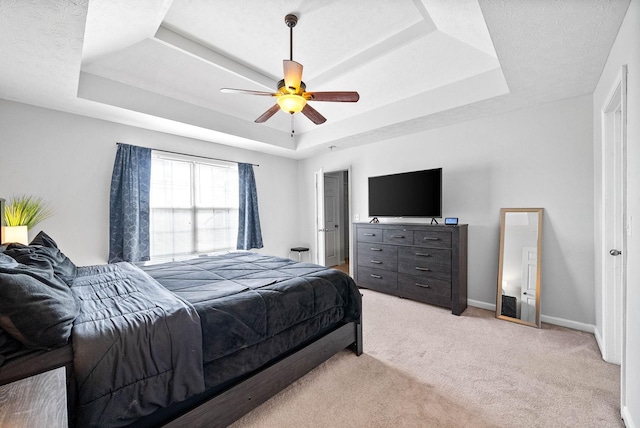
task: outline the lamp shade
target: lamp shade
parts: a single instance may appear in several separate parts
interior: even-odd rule
[[[2,226],[3,231],[2,236],[3,240],[2,244],[7,243],[20,243],[28,246],[28,226]]]
[[[283,111],[293,114],[302,111],[306,104],[305,98],[299,95],[289,94],[278,96],[277,103]]]

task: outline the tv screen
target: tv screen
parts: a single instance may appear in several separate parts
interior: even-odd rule
[[[373,177],[369,177],[369,217],[441,217],[442,168],[432,169]]]

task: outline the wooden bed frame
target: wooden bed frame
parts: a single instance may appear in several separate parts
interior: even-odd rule
[[[226,427],[266,401],[343,349],[350,347],[358,357],[363,352],[362,325],[361,321],[343,324],[296,350],[273,360],[247,378],[239,381],[227,389],[212,397],[206,398],[194,405],[191,409],[163,422],[162,426],[169,428],[196,427]],[[51,351],[35,351],[5,363],[0,368],[0,386],[5,384],[61,367],[65,367],[67,376],[67,403],[70,426],[72,426],[74,411],[75,385],[73,381],[73,353],[71,344]]]

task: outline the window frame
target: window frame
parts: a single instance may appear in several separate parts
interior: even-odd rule
[[[202,157],[163,152],[163,151],[152,151],[150,194],[149,220],[150,254],[151,261],[159,261],[176,260],[196,257],[201,254],[207,254],[225,252],[235,250],[235,239],[230,235],[227,242],[229,246],[216,249],[215,240],[211,243],[212,250],[198,250],[198,238],[202,231],[198,226],[198,210],[210,210],[214,216],[217,210],[227,210],[227,216],[226,221],[229,226],[223,229],[231,230],[233,236],[235,222],[235,237],[237,238],[238,227],[237,223],[239,208],[239,196],[238,169],[237,163]],[[189,164],[189,207],[167,205],[163,206],[154,206],[153,183],[154,161],[161,160],[172,162],[183,162]],[[190,237],[189,252],[175,252],[175,241],[172,245],[172,254],[154,254],[154,210],[180,210],[189,211]],[[225,206],[199,206],[198,187],[201,177],[201,171],[197,165],[218,168],[227,168],[235,171],[235,182],[236,188],[231,190],[231,198],[227,197],[227,202],[235,201]],[[175,235],[175,224],[172,220],[173,229]],[[231,183],[231,179],[227,178],[226,182]],[[232,218],[235,212],[236,218]]]

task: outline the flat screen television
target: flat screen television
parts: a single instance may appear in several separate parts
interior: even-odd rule
[[[442,202],[442,168],[432,169],[372,177],[368,178],[369,206],[369,217],[425,217],[438,218],[442,216],[441,208]]]

